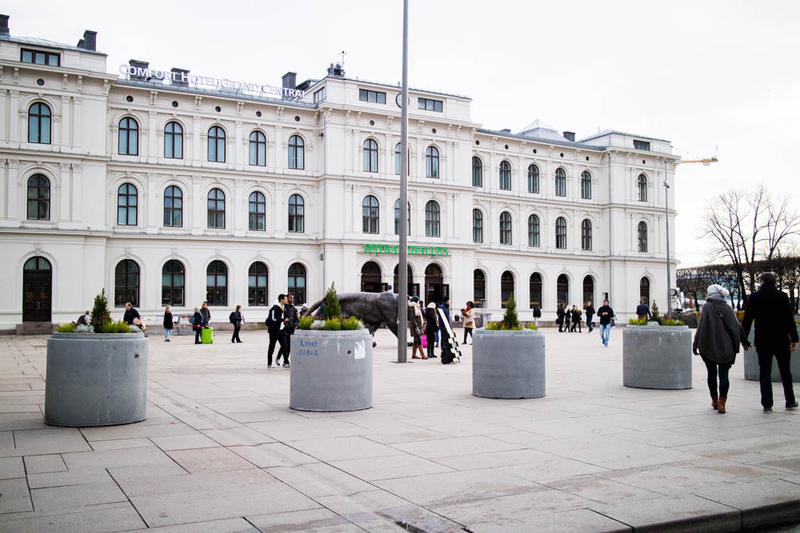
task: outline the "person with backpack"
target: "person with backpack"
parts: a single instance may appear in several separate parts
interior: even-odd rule
[[[164,342],[171,342],[168,337],[171,335],[173,327],[173,316],[171,310],[171,306],[167,305],[165,309],[164,317],[163,322],[163,326],[165,330]]]
[[[291,347],[291,337],[299,323],[299,315],[297,309],[293,306],[294,296],[292,292],[287,295],[287,300],[284,306],[284,312],[285,326],[283,330],[284,340],[283,346],[276,359],[276,366],[280,366],[278,360],[283,356],[284,368],[290,368],[289,358]]]
[[[91,312],[88,310],[78,318],[76,324],[81,325],[86,325],[86,326],[90,325],[91,317]]]
[[[229,319],[234,328],[231,340],[232,343],[242,343],[241,339],[239,338],[239,334],[243,320],[243,317],[241,311],[242,305],[237,305],[235,310],[230,314]]]
[[[284,309],[287,299],[285,294],[279,294],[278,300],[271,308],[265,323],[268,329],[269,337],[269,343],[267,355],[267,365],[268,369],[274,369],[273,360],[273,355],[276,343],[279,345],[279,355],[283,350],[285,339],[282,331],[288,319],[284,319]]]
[[[202,330],[203,316],[200,311],[201,308],[195,307],[193,316],[189,318],[189,322],[192,326],[195,332],[195,344],[202,344],[201,337]]]

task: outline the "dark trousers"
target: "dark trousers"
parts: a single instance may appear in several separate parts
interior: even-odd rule
[[[201,343],[201,336],[202,328],[198,327],[196,327],[194,328],[195,332],[195,343]]]
[[[469,335],[470,338],[472,338],[473,332],[473,328],[466,328],[465,326],[464,331],[464,339],[463,344],[467,345],[467,336]],[[473,341],[474,343],[474,338]]]
[[[239,337],[239,332],[242,326],[238,325],[234,325],[234,329],[233,334],[231,340],[231,342],[242,342]]]
[[[427,339],[427,356],[430,357],[435,356],[434,347],[435,349],[436,336],[436,332],[430,331],[426,333]]]
[[[278,359],[282,356],[285,364],[289,364],[289,358],[291,346],[291,335],[294,333],[284,329],[284,336],[283,343],[281,347],[281,351],[279,352]]]
[[[717,375],[719,375],[719,397],[727,398],[729,387],[729,381],[728,374],[732,364],[718,364],[704,357],[703,360],[707,369],[707,384],[711,395],[715,397],[717,396]]]
[[[563,318],[561,319],[557,319],[557,320],[559,327],[559,332],[563,332],[564,319]]]
[[[278,355],[282,354],[285,340],[284,336],[283,331],[279,331],[275,333],[270,332],[269,335],[270,340],[268,350],[268,366],[272,365],[273,361],[273,355],[276,343],[279,345],[279,350]]]
[[[777,360],[784,391],[785,400],[787,404],[791,404],[795,402],[790,364],[791,358],[791,352],[788,344],[784,347],[777,348],[771,347],[756,347],[759,362],[760,372],[760,378],[761,400],[762,406],[771,408],[773,405],[773,393],[771,376],[772,370],[772,361],[773,355]]]

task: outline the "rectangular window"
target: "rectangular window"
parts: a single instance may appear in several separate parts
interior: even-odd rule
[[[359,100],[365,102],[384,104],[386,103],[386,93],[363,89],[359,89]]]
[[[434,100],[420,97],[418,100],[418,108],[423,110],[439,112],[443,112],[443,102],[438,100]]]
[[[315,92],[314,93],[314,103],[318,103],[325,100],[326,96],[326,88],[324,85],[323,87]]]
[[[649,151],[650,151],[650,142],[635,140],[633,141],[634,145],[634,148],[638,150]]]
[[[60,54],[35,50],[21,49],[21,62],[41,65],[56,66],[60,66]]]

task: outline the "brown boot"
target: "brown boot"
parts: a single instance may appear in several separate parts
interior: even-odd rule
[[[717,410],[719,405],[718,401],[718,397],[716,394],[712,394],[711,396],[712,400],[712,404],[711,404],[713,409]]]
[[[721,414],[725,414],[726,412],[726,397],[719,397],[718,404],[718,413]]]

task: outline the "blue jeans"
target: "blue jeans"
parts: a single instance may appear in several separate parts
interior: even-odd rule
[[[586,323],[588,327],[590,332],[593,330],[593,326],[591,318],[587,318]]]
[[[600,333],[603,344],[607,346],[608,344],[611,326],[610,324],[600,324]]]
[[[164,340],[168,339],[172,331],[172,329],[165,329],[165,333]]]

